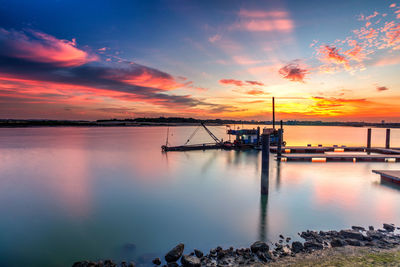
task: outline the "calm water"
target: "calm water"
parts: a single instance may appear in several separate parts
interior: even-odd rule
[[[148,263],[153,256],[161,256],[178,242],[184,242],[188,250],[196,247],[205,250],[218,246],[247,246],[258,238],[274,242],[281,233],[296,238],[296,232],[308,229],[339,229],[358,224],[380,226],[382,222],[400,223],[400,188],[382,184],[378,175],[372,173],[371,169],[400,169],[399,163],[281,163],[271,162],[268,198],[260,196],[260,153],[253,151],[244,152],[226,151],[202,151],[161,153],[160,147],[165,141],[166,127],[118,128],[67,128],[0,129],[0,266],[69,266],[75,261],[85,259],[95,260],[108,258]],[[321,144],[328,145],[364,145],[366,140],[366,128],[293,126],[285,128],[285,139],[289,145]],[[182,144],[196,127],[171,127],[170,144]],[[385,129],[373,129],[373,145],[384,146]],[[400,130],[392,130],[392,145],[400,148]],[[202,129],[192,142],[211,141]],[[211,127],[216,136],[223,137],[225,127]]]

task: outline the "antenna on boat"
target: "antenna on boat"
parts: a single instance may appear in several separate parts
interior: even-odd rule
[[[167,126],[167,132],[166,141],[166,145],[164,146],[168,146],[169,130],[169,123]]]

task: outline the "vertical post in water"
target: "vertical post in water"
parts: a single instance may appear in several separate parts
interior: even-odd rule
[[[370,149],[371,147],[371,128],[368,128],[367,135],[367,148]]]
[[[278,129],[278,138],[277,153],[277,160],[279,161],[281,160],[282,150],[282,132],[283,132],[282,128],[280,129]]]
[[[264,195],[268,194],[269,180],[269,164],[270,144],[270,134],[268,133],[263,133],[261,137],[262,139],[262,167],[261,174],[262,172],[261,179],[261,194]]]
[[[258,125],[257,130],[257,147],[260,143],[260,128]]]
[[[386,130],[386,143],[385,148],[389,149],[390,147],[390,128],[389,128],[387,129]]]
[[[275,130],[275,100],[273,96],[272,99],[272,107],[273,119],[272,124],[273,122],[273,130]]]

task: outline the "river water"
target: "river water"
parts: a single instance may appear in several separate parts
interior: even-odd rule
[[[400,169],[399,163],[317,163],[283,162],[279,164],[271,158],[269,178],[269,195],[260,196],[261,153],[254,151],[222,151],[218,150],[162,153],[160,146],[165,143],[167,127],[133,127],[87,128],[59,127],[55,128],[13,128],[0,130],[0,266],[69,266],[75,261],[86,259],[95,260],[111,258],[117,261],[123,260],[149,264],[153,257],[161,256],[180,241],[186,244],[185,253],[196,247],[205,251],[218,246],[248,246],[255,240],[277,241],[279,233],[296,239],[299,231],[310,229],[326,230],[347,228],[356,225],[380,227],[383,222],[400,224],[400,188],[381,182],[379,176],[372,173],[371,169]],[[302,126],[287,126],[284,135],[288,145],[366,145],[366,128]],[[170,127],[169,142],[173,145],[183,144],[196,127]],[[385,141],[385,129],[373,129],[373,146],[383,146]],[[213,141],[201,128],[190,143]],[[400,129],[392,129],[392,146],[400,147]],[[226,140],[225,127],[209,127],[217,136]]]

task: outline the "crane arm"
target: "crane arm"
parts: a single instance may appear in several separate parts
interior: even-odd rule
[[[201,124],[207,132],[213,139],[217,144],[219,144],[222,142],[207,128],[203,122],[201,122]]]

